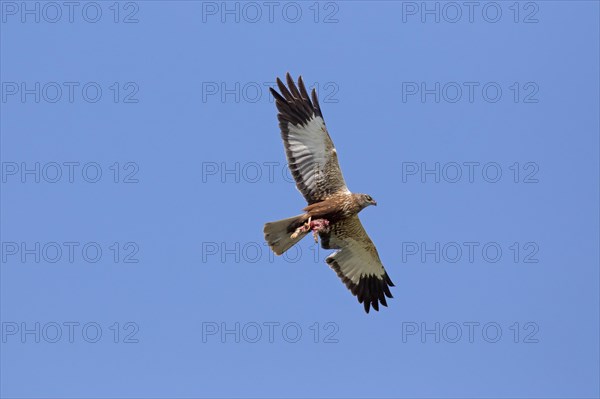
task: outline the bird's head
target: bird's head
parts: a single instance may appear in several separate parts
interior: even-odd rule
[[[371,205],[377,205],[377,203],[370,195],[366,194],[360,194],[359,197],[360,204],[362,208],[364,208]]]

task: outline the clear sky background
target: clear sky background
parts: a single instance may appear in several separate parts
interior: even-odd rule
[[[236,3],[188,1],[82,2],[69,6],[59,3],[1,1],[1,126],[1,396],[14,398],[327,397],[557,397],[590,398],[599,396],[599,5],[593,1],[435,3],[385,1]],[[319,250],[308,237],[285,257],[273,257],[263,243],[263,223],[298,214],[305,204],[287,174],[275,107],[266,88],[288,71],[318,88],[323,113],[351,191],[370,193],[380,204],[360,214],[395,285],[388,308],[368,314],[323,261],[329,251]]]

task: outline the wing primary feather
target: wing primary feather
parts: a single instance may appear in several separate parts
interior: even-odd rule
[[[299,99],[301,98],[300,92],[299,92],[297,87],[291,76],[288,71],[288,73],[286,75],[286,79],[289,89],[293,96]]]
[[[318,116],[324,117],[322,115],[322,114],[318,100],[315,88],[314,87],[311,93],[311,94],[313,105]]]
[[[371,303],[372,307],[377,311],[379,311],[379,304],[377,299],[373,299]]]
[[[288,101],[293,101],[293,97],[288,90],[288,89],[285,85],[281,80],[282,79],[277,78],[277,84],[279,88],[281,93],[285,98]]]
[[[302,109],[306,112],[306,118],[302,120],[307,120],[311,119],[314,113],[315,113],[313,107],[312,103],[308,100],[308,96],[302,96],[301,92],[298,89],[290,74],[288,72],[286,75],[287,84],[291,93],[295,98],[295,105]],[[301,77],[299,77],[299,82],[301,81]]]
[[[379,306],[377,288],[377,279],[374,275],[369,278],[370,282],[371,290],[371,296],[370,298],[372,307],[377,311],[379,311]]]
[[[395,286],[391,280],[388,274],[386,272],[385,274],[385,278],[386,280],[388,285],[392,287],[394,287]]]
[[[364,296],[363,298],[365,302],[370,302],[371,294],[371,288],[369,282],[369,280],[363,277],[363,278],[360,279],[363,280],[363,283],[365,287]]]
[[[383,289],[385,294],[388,298],[393,298],[393,297],[389,289],[388,285],[384,283],[383,285]]]
[[[379,286],[377,292],[379,300],[383,305],[387,306],[385,298],[385,293],[384,295],[383,286],[387,283],[383,280],[379,281],[378,279],[377,283]]]
[[[314,107],[310,99],[310,97],[307,91],[302,78],[300,75],[298,79],[298,84],[302,98],[306,100],[312,109]]]
[[[358,292],[357,296],[359,303],[363,303],[365,296],[365,284],[359,281],[358,286]]]
[[[286,102],[285,98],[280,95],[276,90],[270,87],[270,89],[269,87],[271,93],[276,100],[277,103],[286,104]],[[279,111],[279,108],[278,109]]]
[[[381,296],[380,299],[381,304],[386,307],[388,307],[385,297],[386,296]]]

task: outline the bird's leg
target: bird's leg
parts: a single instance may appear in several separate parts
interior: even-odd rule
[[[298,237],[301,234],[309,231],[310,229],[311,221],[311,217],[310,215],[307,222],[306,222],[301,226],[297,228],[290,238],[294,239]]]
[[[296,238],[301,234],[306,233],[312,230],[314,239],[317,244],[318,240],[318,234],[322,232],[328,232],[330,222],[326,219],[313,219],[310,216],[306,223],[296,229],[294,233],[291,236],[292,240]]]

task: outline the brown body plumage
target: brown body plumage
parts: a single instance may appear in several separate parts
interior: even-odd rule
[[[357,214],[369,204],[369,202],[362,199],[363,194],[339,193],[330,196],[325,200],[311,204],[303,209],[306,213],[306,214],[314,219],[324,218],[330,221],[330,223],[334,223],[340,220]]]
[[[305,213],[297,217],[295,221],[289,225],[288,232],[293,232],[304,224],[309,220],[325,219],[331,225],[356,215],[368,205],[376,205],[375,201],[365,194],[347,193],[339,193],[330,196],[323,200],[309,205],[302,209]]]

